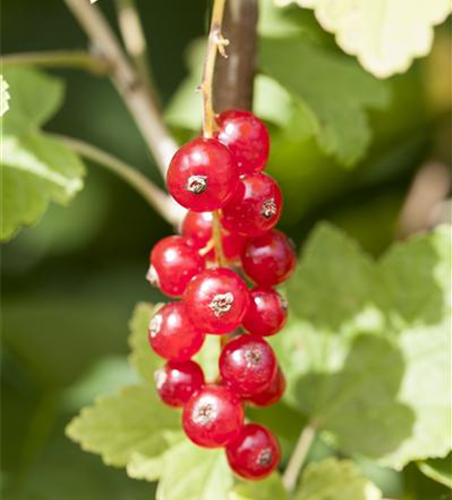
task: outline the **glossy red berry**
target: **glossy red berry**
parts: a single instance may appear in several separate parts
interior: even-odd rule
[[[180,362],[188,360],[199,351],[204,341],[205,336],[203,332],[190,321],[185,306],[182,302],[169,303],[159,309],[152,319],[149,326],[149,342],[154,351],[160,356],[168,360]]]
[[[170,406],[181,407],[189,400],[192,395],[204,385],[204,377],[203,372],[199,365],[192,361],[179,362],[181,363],[171,362],[167,363],[166,365],[155,371],[154,376],[158,393],[163,402]]]
[[[280,460],[280,448],[277,440],[269,430],[263,426],[258,424],[247,424],[242,429],[239,436],[232,442],[228,445],[226,450],[228,462],[235,473],[244,478],[250,480],[256,480],[263,479],[276,469]]]
[[[221,386],[214,385],[210,386],[205,386],[194,394],[187,403],[184,408],[182,421],[185,432],[190,439],[195,443],[203,447],[212,448],[224,446],[236,438],[239,434],[244,422],[244,413],[242,405],[239,399],[227,387]]]
[[[223,252],[226,258],[230,260],[234,260],[239,258],[245,246],[247,240],[247,236],[240,235],[231,231],[232,232],[224,232],[222,238]]]
[[[251,280],[260,285],[271,286],[281,283],[289,278],[296,265],[296,256],[293,246],[290,241],[284,234],[276,230],[274,230],[261,236],[254,238],[248,240],[242,253],[242,263],[244,271]]]
[[[230,199],[235,189],[237,182],[237,168],[231,153],[227,147],[218,141],[213,139],[198,138],[181,147],[175,154],[170,163],[167,175],[167,185],[172,196],[183,206],[198,212],[207,211],[214,211],[223,207]]]
[[[269,386],[277,369],[277,363],[275,355],[270,345],[260,336],[248,335],[241,335],[231,341],[224,347],[219,360],[219,367],[222,380],[235,393],[241,397],[248,397],[261,392]]]
[[[204,270],[190,282],[184,294],[183,299],[191,321],[199,328],[208,333],[221,334],[233,331],[240,325],[249,303],[249,294],[245,282],[236,272],[226,268]]]
[[[245,175],[241,177],[234,195],[229,202],[222,210],[222,223],[225,228],[240,234],[247,236],[256,236],[265,233],[274,227],[280,218],[282,209],[282,195],[278,185],[271,177],[263,173],[255,173],[257,174]]]
[[[189,281],[205,268],[205,259],[199,255],[198,249],[186,238],[179,236],[171,236],[163,239],[156,244],[152,250],[150,256],[150,267],[147,276],[147,278],[153,286],[158,286],[162,292],[172,297],[178,297],[182,295]]]
[[[248,401],[256,406],[265,407],[270,406],[277,403],[282,397],[285,391],[286,385],[286,381],[282,370],[278,367],[269,386],[262,392],[254,395],[248,398]]]
[[[264,336],[268,336],[273,335],[280,331],[285,325],[287,318],[287,301],[275,290],[269,287],[256,287],[250,291],[250,304],[243,319],[243,326],[249,333]]]
[[[254,114],[247,111],[231,110],[220,114],[217,120],[220,128],[217,136],[220,141],[229,147],[239,168],[240,174],[256,172],[263,169],[268,160],[270,143],[268,130],[261,120],[258,119]]]

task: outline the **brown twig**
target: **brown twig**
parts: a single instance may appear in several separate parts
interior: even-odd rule
[[[103,15],[97,6],[91,5],[85,0],[64,0],[90,39],[95,49],[107,63],[110,71],[111,78],[117,88],[138,126],[144,139],[156,160],[162,175],[166,175],[166,170],[170,160],[177,148],[176,143],[169,132],[163,121],[157,104],[150,93],[146,91],[146,86],[137,75],[123,51],[117,39]]]

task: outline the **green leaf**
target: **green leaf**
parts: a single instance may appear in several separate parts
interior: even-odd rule
[[[7,82],[3,77],[4,76],[0,74],[0,117],[4,115],[8,110],[9,109],[9,105],[10,95],[8,91],[9,86]]]
[[[288,297],[293,311],[292,320],[284,333],[271,340],[282,360],[288,381],[287,401],[298,408],[325,432],[325,437],[344,451],[379,458],[383,463],[400,468],[409,461],[447,454],[450,449],[450,364],[450,285],[447,278],[450,274],[450,228],[445,227],[395,246],[378,262],[373,261],[342,233],[328,225],[320,225],[306,244],[298,270],[288,286]]]
[[[302,476],[302,480],[296,496],[296,500],[380,500],[382,497],[381,491],[371,482],[363,476],[358,468],[353,462],[346,460],[338,460],[334,458],[329,458],[322,461],[309,464]]]
[[[452,454],[450,453],[447,457],[443,458],[435,459],[431,459],[418,463],[418,467],[425,475],[438,482],[452,489]]]
[[[50,201],[66,205],[83,186],[84,165],[69,148],[59,141],[39,131],[39,127],[52,116],[61,104],[63,93],[63,87],[60,81],[31,69],[13,69],[5,70],[11,96],[10,109],[2,121],[2,138],[3,152],[1,162],[3,177],[1,211],[3,216],[0,237],[2,241],[12,238],[22,226],[29,226],[36,222],[46,209]]]
[[[58,79],[32,69],[22,68],[7,68],[2,72],[9,84],[10,102],[10,110],[3,121],[3,133],[8,134],[19,134],[28,132],[38,128],[51,118],[61,105],[63,100],[64,92],[64,87],[61,81]]]
[[[225,456],[224,450],[207,450],[198,447],[188,441],[184,440],[165,454],[164,460],[165,468],[158,486],[157,499],[162,500],[228,500],[228,493],[232,486],[233,478]]]
[[[280,475],[275,473],[269,477],[261,481],[255,482],[243,482],[236,485],[229,495],[228,500],[288,500],[289,496],[282,483]]]
[[[370,142],[371,132],[366,112],[368,108],[383,109],[389,103],[389,91],[385,85],[367,74],[353,61],[297,38],[280,39],[264,38],[260,45],[260,65],[263,72],[283,86],[294,98],[311,111],[316,120],[315,132],[320,145],[329,154],[334,156],[344,164],[350,166],[363,156]]]
[[[348,54],[356,55],[363,67],[378,77],[384,78],[396,73],[406,72],[414,58],[427,55],[431,48],[434,34],[433,27],[443,22],[451,11],[451,0],[419,0],[414,9],[411,0],[383,0],[379,2],[369,2],[365,0],[344,0],[333,2],[329,0],[276,0],[281,6],[296,1],[300,6],[314,9],[317,19],[324,29],[335,34],[337,43]]]
[[[1,209],[3,216],[1,230],[1,240],[8,240],[17,232],[20,227],[33,224],[44,213],[50,200],[63,204],[67,204],[83,186],[82,177],[84,173],[84,167],[77,155],[59,141],[38,132],[31,132],[18,136],[7,135],[3,136],[3,150],[2,159],[3,183]]]

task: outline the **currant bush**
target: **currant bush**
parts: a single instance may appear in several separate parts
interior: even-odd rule
[[[149,326],[149,342],[153,350],[168,363],[154,373],[157,391],[162,401],[169,406],[182,408],[182,426],[188,438],[199,446],[210,448],[224,447],[231,467],[240,477],[255,480],[267,477],[279,464],[280,452],[277,440],[265,427],[250,423],[245,425],[244,406],[266,407],[276,403],[282,398],[286,383],[274,351],[264,338],[276,334],[284,327],[287,317],[287,302],[273,287],[288,279],[296,263],[294,249],[286,236],[274,228],[280,218],[283,204],[281,191],[275,180],[263,172],[269,153],[269,136],[265,125],[249,111],[230,110],[217,117],[218,129],[213,138],[198,138],[181,147],[171,160],[167,176],[168,189],[177,202],[189,209],[181,226],[181,235],[170,236],[160,241],[151,252],[148,280],[165,294],[181,300],[168,303],[155,312]],[[191,359],[201,348],[207,334],[219,335],[222,348],[219,360],[219,380],[206,381],[201,367]],[[255,284],[249,286],[246,278]]]

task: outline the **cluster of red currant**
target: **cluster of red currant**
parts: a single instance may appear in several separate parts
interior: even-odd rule
[[[213,138],[198,138],[181,147],[170,163],[167,179],[169,191],[180,204],[189,209],[182,226],[182,236],[165,237],[153,249],[150,256],[149,281],[170,297],[182,297],[181,301],[165,304],[152,318],[149,329],[149,340],[154,351],[169,362],[156,372],[156,383],[161,399],[170,406],[183,407],[183,427],[187,435],[194,443],[208,448],[225,447],[230,467],[240,476],[250,479],[260,479],[271,473],[278,465],[280,452],[277,440],[264,426],[244,423],[243,402],[258,406],[267,406],[278,402],[285,388],[285,381],[273,350],[263,337],[275,335],[285,324],[287,313],[287,301],[272,287],[288,279],[295,265],[295,255],[291,243],[283,233],[273,229],[280,217],[282,206],[281,192],[276,182],[262,171],[268,159],[269,135],[265,125],[252,113],[244,111],[227,111],[217,117],[218,130]],[[206,334],[224,335],[219,363],[220,379],[214,384],[205,384],[203,370],[191,359],[201,348]],[[238,274],[240,267],[255,287],[249,290],[244,279]],[[247,333],[238,335],[232,334],[241,326]]]

